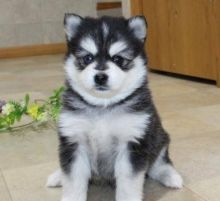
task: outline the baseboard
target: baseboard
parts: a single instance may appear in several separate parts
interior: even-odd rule
[[[66,51],[66,47],[65,43],[58,43],[54,44],[48,44],[36,45],[26,46],[14,47],[4,48],[0,48],[0,59],[5,58],[12,58],[21,57],[34,56],[41,55],[56,54],[63,53]]]
[[[96,8],[98,10],[112,9],[117,8],[121,8],[122,7],[122,3],[117,1],[114,1],[110,2],[98,2]]]

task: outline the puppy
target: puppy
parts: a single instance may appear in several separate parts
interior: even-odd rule
[[[60,149],[59,153],[61,169],[52,174],[48,180],[47,186],[63,186],[62,201],[86,201],[89,181],[94,178],[99,178],[109,181],[115,181],[116,187],[116,201],[143,201],[143,188],[146,174],[151,178],[156,180],[167,187],[182,188],[182,178],[174,168],[168,154],[169,136],[163,128],[156,109],[152,100],[147,81],[147,59],[144,50],[144,43],[146,36],[146,22],[144,17],[139,16],[128,19],[109,17],[104,17],[97,19],[87,17],[83,18],[74,14],[66,14],[64,22],[68,50],[65,63],[66,79],[66,90],[63,95],[63,107],[59,119],[59,135]]]

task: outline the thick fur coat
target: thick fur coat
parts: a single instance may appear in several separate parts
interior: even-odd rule
[[[168,153],[169,137],[161,124],[159,116],[152,100],[151,94],[148,88],[147,75],[147,59],[144,50],[144,43],[147,32],[147,25],[145,19],[139,16],[128,19],[108,17],[97,19],[87,17],[83,18],[73,14],[67,14],[64,21],[68,50],[65,63],[66,79],[66,90],[63,95],[63,107],[59,118],[60,164],[61,169],[52,174],[48,180],[48,186],[63,185],[62,201],[86,201],[89,181],[95,178],[116,183],[116,201],[142,201],[143,197],[142,193],[146,174],[166,186],[176,188],[182,187],[182,179],[173,166]]]

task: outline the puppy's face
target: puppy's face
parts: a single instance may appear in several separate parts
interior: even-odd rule
[[[146,37],[146,23],[144,18],[140,17],[135,17],[128,20],[121,18],[104,17],[99,19],[85,18],[72,14],[67,14],[65,18],[64,22],[67,39],[68,51],[65,67],[67,75],[67,79],[73,89],[77,91],[82,97],[92,104],[103,105],[107,105],[111,103],[116,102],[126,96],[140,86],[146,75],[146,68],[145,66],[146,60],[143,49],[145,37]]]

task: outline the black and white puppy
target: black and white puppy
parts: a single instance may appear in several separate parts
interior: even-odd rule
[[[87,17],[83,18],[73,14],[67,14],[64,21],[68,50],[65,63],[66,79],[66,90],[63,96],[63,108],[59,120],[60,163],[61,169],[52,174],[48,180],[48,186],[63,186],[62,201],[86,201],[89,181],[93,178],[99,177],[109,181],[114,180],[116,185],[116,201],[142,201],[143,195],[143,188],[146,174],[151,178],[156,180],[168,187],[182,188],[182,178],[174,168],[168,154],[169,136],[163,128],[150,94],[147,83],[147,60],[144,50],[144,43],[146,36],[146,22],[144,18],[139,16],[128,19],[109,17],[104,17],[97,19]]]

